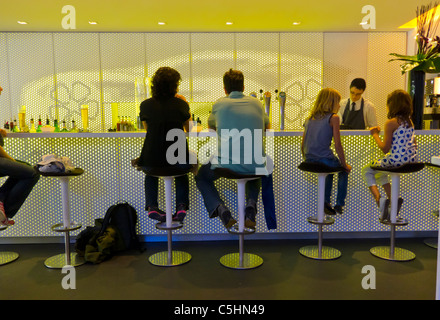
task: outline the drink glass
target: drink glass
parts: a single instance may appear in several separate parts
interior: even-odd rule
[[[83,131],[86,132],[88,131],[88,105],[82,105],[81,108],[81,114],[83,126]]]

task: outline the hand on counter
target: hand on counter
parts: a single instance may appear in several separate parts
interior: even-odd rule
[[[352,168],[352,166],[348,164],[346,164],[342,166],[345,170],[346,172],[350,173]]]
[[[370,130],[370,134],[372,135],[381,133],[380,132],[380,127],[378,126],[374,127],[371,127]]]

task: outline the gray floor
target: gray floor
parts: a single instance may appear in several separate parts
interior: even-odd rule
[[[98,265],[87,264],[76,268],[76,289],[64,290],[61,282],[66,275],[59,270],[45,268],[43,262],[48,257],[63,252],[63,244],[30,244],[0,245],[0,251],[17,251],[20,255],[19,259],[12,263],[0,267],[0,300],[35,299],[99,299],[194,300],[227,300],[231,299],[246,300],[252,299],[261,300],[344,299],[417,300],[435,300],[436,270],[436,250],[425,245],[422,237],[411,239],[397,239],[397,246],[413,251],[416,255],[416,259],[410,262],[392,262],[376,258],[370,254],[369,249],[377,245],[388,245],[388,239],[356,239],[326,240],[324,244],[334,247],[342,251],[342,257],[332,261],[316,261],[301,256],[298,251],[303,245],[316,244],[316,240],[274,240],[268,241],[254,240],[245,242],[246,251],[258,254],[265,260],[262,266],[252,270],[233,270],[223,267],[218,261],[222,255],[236,251],[238,246],[236,241],[178,242],[174,243],[174,249],[189,252],[193,259],[185,265],[169,268],[153,266],[148,261],[148,256],[159,251],[166,250],[166,243],[146,243],[147,249],[144,253],[129,252],[115,256],[109,260]],[[376,289],[362,289],[362,279],[368,274],[362,273],[362,268],[367,265],[373,266],[376,273]]]

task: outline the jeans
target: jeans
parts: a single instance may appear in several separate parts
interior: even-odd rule
[[[28,164],[19,160],[13,161],[2,156],[0,159],[0,177],[8,176],[6,181],[0,188],[0,200],[4,205],[5,213],[8,218],[12,218],[16,214],[23,204],[35,185],[38,181],[40,177],[38,171]]]
[[[338,172],[337,196],[335,205],[340,205],[342,208],[345,204],[345,199],[347,194],[348,182],[348,172],[344,171]],[[306,160],[306,162],[311,162],[320,163],[326,165],[330,167],[341,167],[340,161],[336,158],[323,158],[311,160]],[[325,202],[331,204],[330,200],[332,191],[333,181],[333,174],[329,174],[326,178],[325,183]]]
[[[174,179],[175,185],[176,207],[182,203],[188,211],[189,205],[189,182],[188,175],[186,174],[177,177]],[[145,189],[145,199],[146,205],[145,209],[147,212],[149,207],[158,207],[158,177],[147,175],[146,174],[144,183]],[[193,165],[186,164],[184,165],[176,165],[181,169],[185,170],[191,168]],[[149,168],[143,167],[144,170],[148,171]]]
[[[199,190],[203,197],[205,206],[209,214],[210,218],[214,218],[216,215],[216,209],[220,204],[224,204],[224,202],[220,197],[218,190],[215,186],[214,181],[221,177],[215,173],[215,171],[211,169],[211,163],[208,163],[201,166],[196,177],[195,178],[196,184]],[[254,179],[256,180],[251,180],[246,183],[246,196],[248,200],[253,200],[257,202],[259,194],[261,182],[261,179]]]

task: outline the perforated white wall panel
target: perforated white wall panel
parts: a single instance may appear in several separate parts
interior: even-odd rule
[[[135,207],[139,215],[138,233],[142,235],[164,234],[155,228],[155,222],[148,218],[145,209],[144,184],[144,174],[130,167],[130,160],[138,155],[144,138],[129,137],[124,138],[6,138],[6,148],[11,155],[34,165],[43,154],[52,153],[69,156],[75,165],[84,169],[86,173],[71,180],[72,219],[86,226],[94,224],[94,219],[103,217],[108,207],[120,201],[127,201]],[[281,233],[316,232],[316,227],[306,222],[306,217],[316,214],[316,203],[317,181],[314,175],[300,171],[297,167],[302,161],[300,149],[301,136],[275,137],[275,152],[274,189],[278,229],[268,231],[264,217],[264,209],[261,199],[258,204],[257,233]],[[349,187],[344,214],[336,216],[336,223],[325,228],[329,232],[372,232],[390,230],[378,222],[378,209],[361,176],[361,168],[381,154],[370,136],[343,136],[342,140],[347,157],[347,162],[352,165],[353,169],[349,176]],[[49,227],[62,221],[61,194],[59,183],[55,179],[42,177],[15,218],[16,225],[0,233],[1,237],[37,236],[58,236]],[[404,231],[416,231],[437,230],[437,220],[429,212],[438,208],[440,189],[440,173],[432,169],[426,169],[422,171],[402,176],[400,195],[404,200],[400,216],[409,220],[409,225],[398,229]],[[192,174],[190,174],[190,209],[183,228],[175,233],[196,235],[227,233],[218,219],[209,219],[201,196],[195,184]],[[440,153],[440,137],[436,135],[418,135],[418,141],[421,161],[429,163],[431,155]],[[220,178],[216,183],[221,195],[237,218],[235,182]],[[190,149],[197,150],[206,142],[203,138],[190,138]],[[159,191],[159,207],[165,209],[163,184],[161,181]]]

